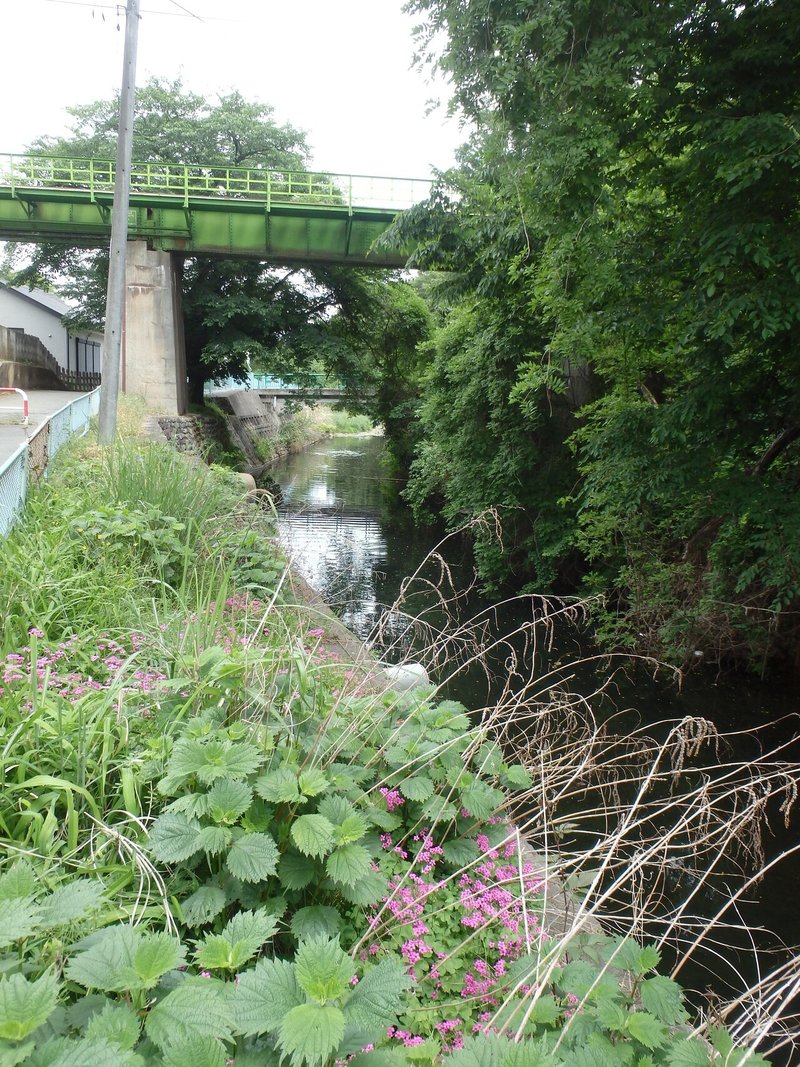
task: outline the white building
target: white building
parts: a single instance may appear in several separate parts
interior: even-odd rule
[[[27,335],[38,339],[54,358],[61,368],[68,373],[99,374],[101,366],[102,335],[91,331],[69,330],[62,324],[62,317],[71,310],[69,305],[53,294],[34,288],[16,287],[0,282],[0,325],[12,330],[22,330]]]

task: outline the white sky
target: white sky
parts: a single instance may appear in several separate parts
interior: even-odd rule
[[[182,77],[187,88],[205,95],[237,89],[248,99],[273,105],[278,123],[288,122],[305,131],[312,151],[312,165],[330,172],[427,178],[431,166],[447,168],[462,137],[455,120],[446,120],[444,108],[426,117],[426,101],[446,94],[446,87],[429,85],[422,74],[411,69],[413,18],[402,13],[402,0],[141,0],[137,77],[139,85],[152,76]],[[0,89],[4,106],[0,125],[0,153],[19,152],[38,135],[63,135],[69,122],[65,107],[111,96],[121,83],[125,3],[116,6],[108,0],[0,0]]]

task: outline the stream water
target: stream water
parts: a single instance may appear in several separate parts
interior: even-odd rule
[[[441,607],[441,588],[468,589],[473,577],[467,539],[451,538],[441,545],[442,531],[415,525],[406,509],[398,505],[386,472],[382,437],[333,437],[281,461],[269,472],[282,489],[283,501],[279,513],[280,536],[296,566],[357,636],[372,642],[383,659],[415,659],[421,647],[452,622],[452,611]],[[616,716],[618,730],[692,715],[710,719],[720,730],[739,731],[775,722],[759,743],[776,744],[797,734],[794,718],[800,703],[793,688],[694,671],[677,687],[672,677],[629,664],[617,673],[602,697],[603,714]],[[528,671],[552,684],[566,678],[571,689],[589,696],[607,681],[609,667],[599,659],[586,630],[560,621],[534,648],[528,640],[515,654],[533,659]],[[800,943],[800,923],[794,894],[800,863],[789,860],[758,886],[757,897],[743,907],[744,925],[769,927],[787,944]],[[444,670],[434,679],[443,685],[443,693],[476,710],[492,701],[492,689],[502,682],[510,645],[495,651],[489,682],[483,669]],[[490,634],[512,632],[532,610],[530,601],[493,605],[473,592],[455,605],[464,617],[484,614]],[[767,843],[768,857],[793,846],[798,841],[797,816],[787,831],[777,818]],[[698,987],[711,984],[715,963],[703,962],[697,972],[681,973]],[[423,566],[418,579],[407,591],[402,608],[393,607],[406,579]],[[751,759],[757,749],[751,737],[741,737],[738,758]],[[442,562],[422,563],[437,546]],[[743,966],[731,938],[732,967]],[[412,624],[409,618],[421,616],[426,625]],[[763,934],[762,944],[775,943]]]

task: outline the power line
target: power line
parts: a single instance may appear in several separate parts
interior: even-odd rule
[[[180,18],[191,18],[201,22],[224,22],[237,23],[241,21],[217,16],[208,16],[202,18],[174,1],[170,0],[181,11],[171,11],[147,9],[142,9],[140,14],[155,15]],[[107,10],[119,13],[120,8],[124,8],[124,4],[104,3],[98,3],[91,0],[41,0],[41,2],[59,4],[63,6],[78,6],[101,10]]]

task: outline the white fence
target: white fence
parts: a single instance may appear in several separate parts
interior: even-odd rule
[[[0,467],[0,537],[5,537],[11,530],[24,506],[29,485],[35,485],[45,475],[49,462],[72,435],[87,433],[91,418],[98,413],[100,392],[99,387],[91,393],[73,400],[48,418]]]

